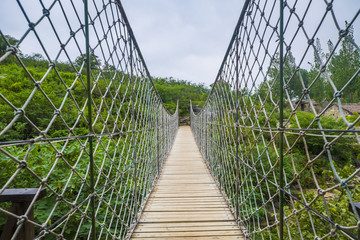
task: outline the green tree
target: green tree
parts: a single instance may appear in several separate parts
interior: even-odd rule
[[[331,87],[325,75],[321,69],[321,67],[325,60],[325,54],[321,46],[320,40],[318,37],[315,42],[314,58],[314,62],[312,63],[308,62],[311,66],[311,68],[308,74],[308,80],[310,88],[310,94],[311,98],[320,103],[326,98],[332,98],[331,93]]]
[[[93,55],[90,55],[90,60],[91,70],[95,70],[100,68],[101,64],[101,60],[95,55],[91,54]],[[83,54],[75,59],[74,65],[79,69],[86,60],[86,55]],[[86,67],[85,66],[87,65],[84,65],[83,71],[85,71]]]
[[[0,57],[2,57],[6,52],[8,48],[9,47],[17,44],[18,42],[18,40],[8,35],[3,35],[0,31]],[[16,62],[16,58],[11,55],[10,55],[0,63],[1,64],[7,64],[11,63]],[[21,57],[21,53],[20,51],[20,55]]]
[[[210,90],[203,85],[205,84],[197,84],[184,80],[178,80],[171,78],[155,78],[154,80],[155,86],[166,108],[173,112],[176,108],[177,101],[179,100],[179,114],[183,116],[189,115],[189,100],[191,99],[193,105],[197,105],[202,106],[206,100]]]
[[[4,55],[6,51],[9,46],[9,44],[11,45],[15,45],[18,41],[18,40],[8,35],[0,35],[0,56]]]
[[[283,67],[284,71],[284,86],[287,90],[290,96],[290,100],[297,100],[302,96],[303,92],[303,88],[308,85],[308,73],[306,69],[296,68],[295,58],[290,50],[284,59],[284,63]],[[278,101],[279,95],[279,74],[280,62],[279,55],[276,56],[269,68],[269,75],[268,73],[269,78],[268,82],[271,87],[272,85],[272,92],[274,100]],[[267,94],[265,93],[269,90],[265,83],[263,90],[261,90],[262,94]]]
[[[354,30],[352,26],[348,28],[347,35],[342,39],[341,46],[338,53],[332,57],[328,67],[332,80],[338,91],[342,89],[347,84],[348,84],[343,91],[342,99],[346,102],[359,102],[360,88],[360,74],[355,75],[360,67],[360,57],[359,52],[354,43]],[[333,46],[332,41],[329,41],[329,49],[331,53]]]

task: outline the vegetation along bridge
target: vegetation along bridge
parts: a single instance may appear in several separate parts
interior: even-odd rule
[[[196,88],[200,94],[209,93],[202,103],[197,93],[192,95],[194,107],[190,106],[191,126],[179,126],[179,115],[184,116],[190,103],[180,93],[170,91],[182,83],[175,80],[158,80],[151,77],[120,0],[76,1],[71,0],[27,1],[1,1],[2,10],[13,12],[0,29],[0,239],[255,239],[360,239],[360,233],[360,115],[360,51],[359,44],[360,6],[357,1],[267,0],[245,0],[237,25],[211,90],[202,86],[186,85]],[[15,27],[15,21],[23,31],[19,36],[10,36],[9,26]],[[177,106],[176,97],[181,98]]]

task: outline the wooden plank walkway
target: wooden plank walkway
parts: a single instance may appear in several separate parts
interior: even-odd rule
[[[241,231],[237,226],[235,221],[227,205],[208,170],[204,161],[197,147],[191,131],[190,127],[180,127],[173,147],[168,158],[165,163],[160,177],[151,195],[140,220],[132,236],[134,240],[144,239],[148,240],[155,239],[227,239],[244,239]]]

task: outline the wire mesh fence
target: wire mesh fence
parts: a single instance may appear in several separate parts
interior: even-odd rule
[[[360,150],[359,127],[360,55],[359,42],[360,6],[358,2],[351,4],[340,1],[298,1],[253,0],[246,1],[227,52],[206,104],[200,112],[191,114],[191,124],[198,145],[212,173],[233,209],[234,214],[248,239],[360,239],[359,203],[360,199]],[[322,49],[327,45],[327,50]]]
[[[1,239],[99,239],[123,239],[130,234],[139,218],[166,156],[171,148],[178,126],[178,110],[171,114],[165,109],[152,81],[120,1],[22,1],[18,0],[1,9],[3,15],[8,11],[8,22],[1,22],[0,41],[0,218]],[[24,30],[17,36],[11,36],[4,30],[15,21]]]

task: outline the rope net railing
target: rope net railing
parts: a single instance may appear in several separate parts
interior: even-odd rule
[[[165,109],[152,81],[120,1],[61,1],[18,1],[5,4],[0,12],[13,11],[8,17],[8,22],[1,22],[0,41],[0,182],[0,221],[1,239],[124,239],[130,235],[139,218],[164,161],[173,143],[178,126],[178,110],[172,115]],[[22,32],[17,36],[7,35],[8,25],[15,22]]]
[[[360,54],[359,41],[360,7],[357,2],[352,5],[341,1],[298,1],[253,0],[246,1],[228,49],[207,101],[201,111],[191,114],[191,126],[198,145],[212,174],[217,181],[247,239],[360,239],[360,213],[359,209],[360,195],[360,146],[359,129]]]

